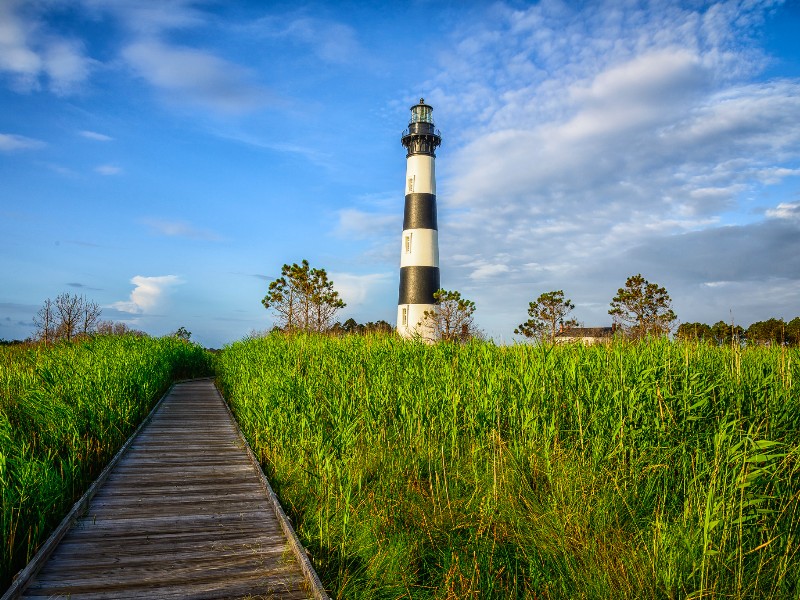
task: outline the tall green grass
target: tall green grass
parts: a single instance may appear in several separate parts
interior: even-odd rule
[[[218,358],[218,381],[312,556],[321,578],[339,598],[788,598],[800,595],[800,351],[781,348],[723,348],[665,341],[635,344],[497,347],[488,343],[424,345],[386,337],[328,338],[272,335],[227,346]]]
[[[202,348],[171,338],[156,339],[130,336],[97,338],[89,341],[52,347],[41,346],[0,348],[0,527],[3,542],[0,551],[0,591],[9,586],[12,576],[32,558],[38,548],[145,416],[174,379],[210,374],[208,354]]]

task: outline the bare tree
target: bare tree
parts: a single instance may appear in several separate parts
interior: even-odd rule
[[[100,335],[122,335],[126,332],[128,328],[126,324],[121,322],[114,322],[110,320],[104,320],[97,323],[96,331]]]
[[[145,332],[132,328],[123,322],[114,322],[109,320],[97,322],[96,332],[101,335],[114,335],[119,336],[128,334],[137,336],[146,337],[147,335]]]
[[[461,297],[460,292],[441,289],[434,293],[435,310],[423,312],[423,319],[418,331],[431,333],[433,340],[452,341],[459,341],[464,342],[481,335],[474,325],[474,313],[476,309],[474,302]]]
[[[84,301],[83,297],[65,292],[57,296],[54,302],[56,315],[58,320],[57,337],[71,341],[74,336],[79,333]]]
[[[102,311],[98,304],[96,302],[83,299],[83,303],[81,317],[81,333],[84,335],[88,335],[92,333],[96,330],[97,324]]]
[[[55,300],[47,299],[34,318],[34,323],[37,328],[37,337],[46,343],[50,343],[63,339],[69,341],[79,335],[90,335],[96,331],[101,310],[98,304],[92,301],[87,301],[85,297],[71,294],[65,292],[57,296]]]
[[[48,298],[39,310],[33,320],[34,324],[37,328],[37,337],[46,344],[53,343],[56,338],[56,331],[55,312],[52,300]]]
[[[335,313],[346,305],[335,290],[324,269],[310,268],[308,260],[303,260],[301,264],[283,265],[280,277],[270,283],[267,295],[261,300],[264,307],[275,311],[277,324],[284,331],[303,331],[324,332],[330,328]]]

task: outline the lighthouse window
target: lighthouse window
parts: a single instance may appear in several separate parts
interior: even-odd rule
[[[405,237],[405,249],[406,253],[411,253],[412,234],[407,234]]]
[[[420,122],[429,123],[433,123],[432,116],[432,109],[428,106],[421,106],[419,105],[412,108],[412,116],[411,121],[414,123]]]
[[[404,307],[402,310],[402,325],[407,327],[408,323],[408,309]]]
[[[410,177],[409,179],[408,177],[408,192],[410,193],[414,191],[414,182],[415,178],[414,177]]]

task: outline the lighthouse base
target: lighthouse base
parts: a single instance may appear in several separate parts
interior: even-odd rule
[[[435,332],[434,328],[430,322],[425,320],[424,315],[425,311],[434,311],[436,304],[402,304],[398,305],[397,326],[397,331],[403,338],[418,338],[428,341],[434,341],[435,336]]]

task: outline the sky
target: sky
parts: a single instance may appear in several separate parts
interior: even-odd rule
[[[466,1],[350,2],[238,2],[187,0],[0,0],[0,339],[22,339],[34,333],[33,317],[44,301],[66,291],[100,304],[103,317],[160,336],[184,327],[206,347],[219,347],[273,326],[273,315],[260,303],[283,264],[304,260],[327,271],[347,305],[338,319],[396,321],[406,159],[399,139],[420,96],[430,104],[443,141],[436,158],[441,284],[476,302],[476,324],[497,343],[514,343],[513,329],[527,319],[528,304],[544,292],[561,289],[575,305],[573,316],[586,326],[610,326],[609,303],[628,276],[639,273],[668,290],[680,322],[751,322],[800,314],[800,1],[741,1],[475,2]]]

